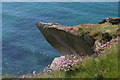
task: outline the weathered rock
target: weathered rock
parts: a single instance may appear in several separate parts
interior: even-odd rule
[[[104,19],[101,23],[100,21],[99,24],[105,24],[106,22],[106,24],[119,25],[120,23],[120,18],[113,18],[112,17]]]
[[[56,49],[62,54],[65,55],[77,54],[80,55],[90,55],[94,53],[94,48],[93,48],[95,40],[91,38],[88,36],[84,36],[80,34],[79,33],[77,27],[69,27],[63,26],[59,24],[55,23],[37,23],[37,26],[38,28],[42,33],[48,42]]]
[[[111,37],[108,32],[106,32],[102,34],[102,36],[101,40],[102,44],[103,44],[111,40],[112,39],[112,35]]]
[[[37,26],[44,36],[49,43],[62,54],[65,55],[77,54],[82,55],[90,55],[95,53],[94,50],[96,43],[95,45],[95,40],[97,40],[102,44],[103,44],[109,41],[113,38],[117,38],[115,37],[120,36],[120,28],[118,27],[120,23],[120,18],[107,18],[105,19],[101,22],[98,24],[90,24],[78,25],[73,27],[63,26],[57,23],[37,23]]]
[[[66,56],[59,56],[61,57],[54,58],[54,59],[51,64],[50,67],[52,70],[57,70],[59,68],[55,67],[61,64],[60,62],[62,62],[60,61],[64,59],[62,58]]]
[[[117,30],[116,28],[116,33],[119,37],[120,35],[120,26]]]

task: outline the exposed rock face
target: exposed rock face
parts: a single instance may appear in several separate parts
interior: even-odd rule
[[[111,40],[112,38],[113,37],[108,34],[110,33],[105,32],[107,33],[103,33],[102,36],[101,41],[103,44]]]
[[[116,32],[117,36],[119,36],[120,38],[120,26],[117,30],[116,28]]]
[[[91,38],[88,36],[84,36],[80,34],[79,35],[78,28],[76,27],[69,27],[63,26],[59,24],[55,23],[37,23],[37,26],[38,28],[42,33],[48,42],[56,49],[62,54],[65,55],[77,54],[82,55],[90,55],[94,53],[94,48],[93,48],[95,40]]]
[[[115,39],[118,36],[120,36],[120,28],[118,27],[120,23],[120,18],[107,18],[105,19],[101,22],[98,24],[88,24],[73,26],[74,27],[63,26],[57,23],[43,23],[41,22],[36,24],[38,28],[42,33],[43,35],[50,44],[62,54],[65,55],[77,54],[80,55],[90,55],[96,53],[94,52],[95,50],[95,45],[96,47],[95,41],[100,41],[97,43],[103,44],[109,41],[114,37]]]
[[[63,26],[59,24],[55,23],[38,23],[36,24],[38,28],[49,43],[62,54],[64,55],[59,57],[58,57],[54,59],[50,67],[50,69],[55,70],[57,70],[56,66],[60,65],[61,63],[59,62],[63,62],[63,58],[67,55],[67,56],[70,55],[74,54],[81,55],[91,55],[95,53],[101,53],[105,52],[106,46],[109,47],[111,46],[110,42],[116,42],[118,36],[119,38],[120,36],[120,27],[118,26],[120,23],[120,18],[107,18],[98,24],[90,24],[78,25],[73,27]]]
[[[51,64],[50,67],[52,70],[57,70],[56,66],[62,64],[60,62],[63,58],[64,57],[66,56],[59,56],[61,57],[54,58],[54,59]],[[56,65],[56,63],[57,63],[57,64]]]
[[[120,18],[113,18],[112,17],[104,19],[101,23],[100,21],[99,24],[106,24],[104,23],[115,25],[120,25]]]

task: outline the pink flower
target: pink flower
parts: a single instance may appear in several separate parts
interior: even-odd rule
[[[80,61],[78,60],[73,61],[76,63]]]
[[[27,75],[22,75],[21,79],[22,78],[25,78],[26,76]]]
[[[57,68],[60,70],[62,68]]]
[[[67,69],[68,72],[70,69]]]
[[[105,53],[105,51],[101,51],[101,53]]]
[[[70,66],[74,66],[75,64],[74,63]]]
[[[33,71],[33,74],[36,74],[36,71]]]
[[[106,42],[109,44],[111,42]]]
[[[70,68],[70,66],[67,67]]]
[[[69,60],[70,63],[72,63],[72,60]]]
[[[64,71],[67,71],[65,68]]]
[[[73,30],[72,26],[71,28],[67,28],[67,30]]]
[[[76,57],[77,56],[74,56],[74,60]]]

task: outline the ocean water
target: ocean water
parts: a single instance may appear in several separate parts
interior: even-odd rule
[[[103,19],[107,17],[117,17],[118,15],[118,3],[113,2],[107,3],[109,2],[97,2],[99,3],[93,2],[63,2],[59,3],[53,2],[49,3],[39,2],[3,2],[2,5],[2,42],[3,40],[2,49],[2,70],[3,75],[6,74],[12,74],[16,75],[27,74],[31,73],[34,71],[41,72],[47,65],[51,63],[54,58],[62,55],[52,47],[45,39],[41,33],[36,26],[37,21],[38,22],[54,22],[62,24],[62,25],[71,26],[82,24],[96,24]]]

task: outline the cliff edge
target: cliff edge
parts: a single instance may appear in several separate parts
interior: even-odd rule
[[[120,24],[120,19],[118,18],[107,18],[105,19],[101,22],[98,24],[88,24],[73,26],[64,26],[60,24],[56,23],[45,23],[41,22],[36,24],[38,28],[49,43],[63,55],[69,55],[73,54],[84,55],[90,55],[96,53],[96,47],[97,45],[101,45],[109,41],[113,38],[118,36],[120,31],[120,29],[118,25]]]

